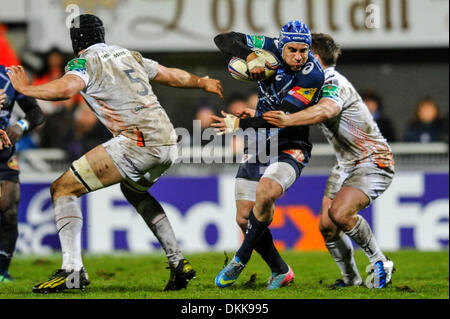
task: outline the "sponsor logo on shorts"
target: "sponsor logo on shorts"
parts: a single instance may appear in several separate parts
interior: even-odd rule
[[[8,166],[10,169],[19,171],[19,168],[17,156],[13,156],[8,162]]]
[[[125,154],[123,154],[123,158],[134,168],[132,169],[136,170],[137,172],[141,172],[140,171],[129,157]]]
[[[291,149],[289,150],[284,150],[283,153],[285,153],[293,157],[297,162],[302,163],[305,159],[305,157],[303,153],[300,149]]]

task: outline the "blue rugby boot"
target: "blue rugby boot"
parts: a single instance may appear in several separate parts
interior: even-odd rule
[[[388,259],[384,262],[378,261],[374,264],[366,281],[366,286],[369,288],[373,288],[380,289],[385,288],[391,283],[392,279],[392,275],[395,270],[394,263]]]
[[[287,272],[283,274],[274,274],[269,278],[267,288],[268,290],[272,290],[280,288],[287,285],[292,282],[294,281],[295,275],[293,271],[289,265],[288,268],[289,266],[288,272]]]
[[[219,273],[215,279],[215,283],[217,287],[224,288],[229,286],[233,284],[238,278],[245,266],[239,259],[237,256],[234,256],[228,265]]]
[[[14,280],[10,275],[7,270],[3,275],[0,275],[0,283],[10,283],[14,282]]]

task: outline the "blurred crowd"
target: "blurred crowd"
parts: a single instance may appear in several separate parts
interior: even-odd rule
[[[17,144],[17,151],[39,148],[57,148],[66,151],[68,159],[72,160],[77,159],[82,155],[94,147],[108,140],[111,136],[108,130],[99,122],[97,118],[84,101],[80,94],[68,100],[53,102],[37,100],[46,117],[46,122],[41,126],[23,137]],[[36,85],[43,84],[58,78],[64,75],[66,65],[70,58],[57,49],[53,49],[43,56],[43,61],[41,69],[32,72],[32,83]],[[15,108],[18,111],[15,116],[20,116],[19,111]]]
[[[41,127],[26,135],[20,140],[17,146],[17,151],[36,148],[56,148],[65,150],[69,160],[76,159],[95,146],[108,140],[111,136],[108,130],[101,124],[79,94],[70,100],[55,102],[37,101],[46,115],[46,122]],[[412,114],[405,132],[399,132],[391,119],[384,114],[384,101],[378,92],[370,90],[361,90],[361,95],[385,138],[390,142],[413,142],[426,143],[443,141],[448,143],[448,114],[442,115],[438,103],[432,96],[424,96],[417,101],[416,105],[411,107]],[[250,91],[234,92],[225,98],[225,103],[221,106],[213,105],[206,100],[194,102],[191,107],[196,109],[194,119],[200,121],[201,130],[208,129],[213,121],[210,115],[220,115],[221,110],[234,114],[239,114],[244,111],[251,112],[255,110],[258,98],[256,88]],[[61,77],[64,73],[64,69],[71,56],[66,55],[57,49],[53,49],[43,56],[41,65],[38,69],[28,66],[27,70],[31,73],[33,84],[42,84]],[[0,64],[7,66],[20,63],[14,51],[8,43],[5,33],[5,29],[0,25]],[[243,138],[237,134],[230,140],[234,151],[242,150],[244,143]],[[316,139],[312,133],[312,142],[326,142],[322,135]],[[21,117],[20,108],[15,108],[18,112],[15,117]],[[176,128],[178,124],[176,117],[173,121]],[[203,146],[210,141],[202,140]]]

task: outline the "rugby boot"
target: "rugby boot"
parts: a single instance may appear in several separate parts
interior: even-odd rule
[[[388,259],[384,262],[378,260],[373,266],[369,272],[369,275],[366,281],[366,286],[369,288],[374,288],[379,289],[386,288],[392,281],[392,275],[395,270],[394,263]]]
[[[267,289],[270,290],[278,289],[291,283],[294,281],[295,275],[293,271],[289,265],[288,268],[289,266],[288,272],[287,272],[283,274],[272,274],[268,281]]]
[[[90,284],[86,270],[83,266],[79,271],[68,271],[63,269],[59,269],[55,271],[50,275],[48,280],[33,287],[31,292],[44,294],[51,293],[56,293],[68,289],[83,289]]]
[[[237,256],[234,256],[228,265],[224,268],[222,270],[216,277],[215,279],[215,283],[217,287],[224,288],[229,286],[233,284],[238,278],[245,266],[239,259]]]
[[[186,259],[181,259],[176,268],[168,267],[171,271],[169,280],[164,290],[165,291],[175,291],[180,290],[186,288],[190,280],[194,278],[196,273],[192,266]]]

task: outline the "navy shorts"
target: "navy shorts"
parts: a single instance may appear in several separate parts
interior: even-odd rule
[[[242,178],[253,181],[259,181],[264,174],[265,169],[271,164],[275,162],[283,162],[291,165],[294,169],[296,173],[296,179],[300,176],[303,168],[308,164],[309,156],[304,156],[302,151],[299,148],[294,150],[285,150],[280,152],[282,153],[275,157],[266,163],[261,163],[258,158],[254,159],[250,158],[245,154],[243,160],[240,165],[237,173],[236,178]]]
[[[19,183],[19,171],[18,160],[16,155],[12,155],[9,159],[2,161],[0,161],[0,181],[10,181]]]

